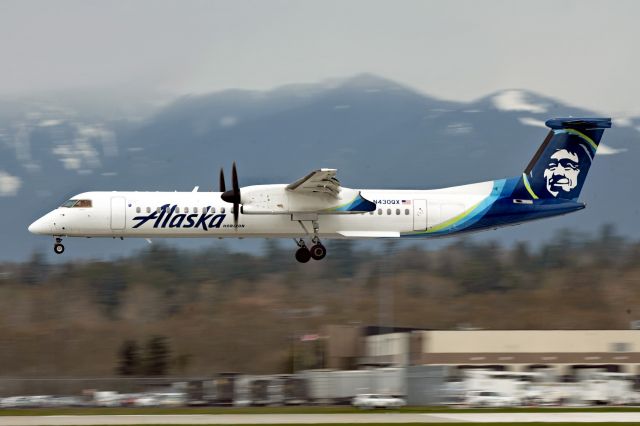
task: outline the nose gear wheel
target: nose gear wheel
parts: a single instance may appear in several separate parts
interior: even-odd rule
[[[57,254],[62,254],[64,251],[64,247],[61,243],[62,239],[58,237],[56,239],[55,237],[54,252]]]

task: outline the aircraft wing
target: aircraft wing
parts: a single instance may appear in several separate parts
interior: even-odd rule
[[[364,198],[359,190],[342,187],[336,176],[337,169],[322,168],[312,172],[290,184],[266,190],[258,186],[252,189],[243,189],[243,214],[310,214],[314,215],[321,214],[346,214],[370,212],[376,209],[376,204]]]
[[[346,214],[370,212],[376,209],[376,204],[364,198],[359,190],[342,187],[336,176],[337,169],[322,168],[314,171],[288,185],[280,186],[266,190],[258,186],[251,189],[243,189],[243,213],[248,214],[309,214],[313,215],[324,214]]]
[[[328,194],[336,198],[338,198],[341,188],[339,180],[336,177],[337,169],[330,169],[323,168],[314,171],[286,186],[286,191],[292,191],[296,193],[323,193]]]

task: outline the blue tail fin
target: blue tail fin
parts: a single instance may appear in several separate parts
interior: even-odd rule
[[[549,120],[545,123],[551,130],[525,170],[513,195],[536,199],[556,199],[577,200],[605,129],[611,127],[611,118],[557,118]]]

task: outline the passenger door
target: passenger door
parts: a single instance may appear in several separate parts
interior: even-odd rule
[[[413,230],[418,231],[423,231],[427,229],[427,200],[414,200],[413,205]]]
[[[124,197],[111,197],[111,230],[125,230],[126,214],[126,202]]]

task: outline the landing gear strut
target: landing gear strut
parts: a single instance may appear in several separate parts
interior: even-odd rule
[[[321,260],[325,257],[327,252],[325,247],[321,243],[318,235],[319,233],[319,224],[317,220],[313,220],[312,222],[314,237],[313,235],[312,241],[313,245],[310,250],[311,256],[314,260]]]
[[[64,246],[61,244],[62,240],[61,238],[57,237],[55,238],[54,251],[57,254],[62,254],[64,251]]]

